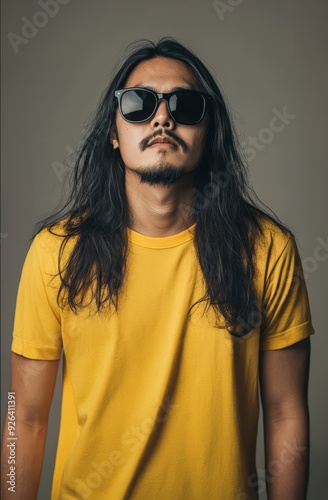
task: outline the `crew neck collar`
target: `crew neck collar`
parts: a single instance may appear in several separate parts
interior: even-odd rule
[[[159,237],[147,236],[128,228],[128,239],[133,243],[137,245],[149,248],[154,248],[161,249],[174,247],[182,244],[194,238],[196,226],[196,223],[187,229],[183,231],[173,235],[163,237]]]

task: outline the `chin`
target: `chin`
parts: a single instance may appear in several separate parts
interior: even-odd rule
[[[139,175],[141,183],[146,183],[152,185],[160,185],[164,186],[173,184],[177,182],[184,176],[188,173],[183,167],[175,166],[177,165],[168,164],[166,165],[159,165],[143,167],[139,167],[136,171],[137,175]]]

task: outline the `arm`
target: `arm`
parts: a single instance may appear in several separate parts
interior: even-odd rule
[[[310,351],[310,339],[306,339],[284,349],[260,351],[260,382],[264,424],[267,492],[269,500],[305,500],[308,480],[309,458],[309,417],[307,397]]]
[[[59,361],[52,361],[34,360],[12,353],[12,376],[11,391],[15,393],[15,438],[15,464],[16,482],[15,493],[8,491],[7,476],[9,469],[8,459],[9,449],[7,445],[9,437],[6,417],[3,439],[2,456],[2,475],[1,498],[5,500],[15,498],[15,500],[36,500],[42,467],[49,412],[54,391]]]

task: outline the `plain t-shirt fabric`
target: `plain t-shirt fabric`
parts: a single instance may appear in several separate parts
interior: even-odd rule
[[[129,249],[127,263],[127,279],[120,295],[118,312],[106,310],[98,313],[92,305],[74,314],[68,307],[60,308],[56,300],[59,283],[58,273],[58,254],[62,238],[44,229],[34,238],[24,264],[17,297],[12,349],[16,353],[32,359],[57,360],[63,354],[63,390],[61,423],[51,499],[138,500],[252,500],[257,498],[255,454],[259,405],[258,392],[258,361],[260,349],[282,349],[313,334],[307,293],[301,267],[300,257],[294,239],[272,222],[265,221],[264,226],[264,240],[256,246],[257,274],[255,280],[259,307],[264,317],[249,317],[250,332],[243,338],[235,338],[225,330],[216,328],[214,311],[202,302],[189,311],[191,306],[205,294],[205,287],[193,242],[196,225],[172,236],[158,238],[146,236],[128,229]],[[73,244],[71,240],[65,250],[66,259]]]

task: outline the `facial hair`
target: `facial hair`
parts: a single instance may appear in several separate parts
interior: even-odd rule
[[[163,150],[161,152],[162,158],[158,161],[156,163],[145,166],[141,166],[134,171],[140,177],[140,182],[148,184],[152,186],[156,185],[161,186],[168,186],[177,182],[187,173],[184,168],[167,162],[166,163],[165,158],[167,151]],[[156,131],[153,135],[145,138],[139,143],[140,150],[143,151],[147,148],[151,139],[164,134],[174,139],[175,142],[181,147],[182,151],[186,153],[188,149],[184,141],[178,137],[171,131],[163,128]]]
[[[187,173],[184,168],[174,165],[165,163],[165,164],[150,165],[146,167],[140,167],[135,171],[138,176],[139,174],[140,182],[148,184],[152,186],[156,185],[161,186],[167,186],[175,183],[181,179]]]

